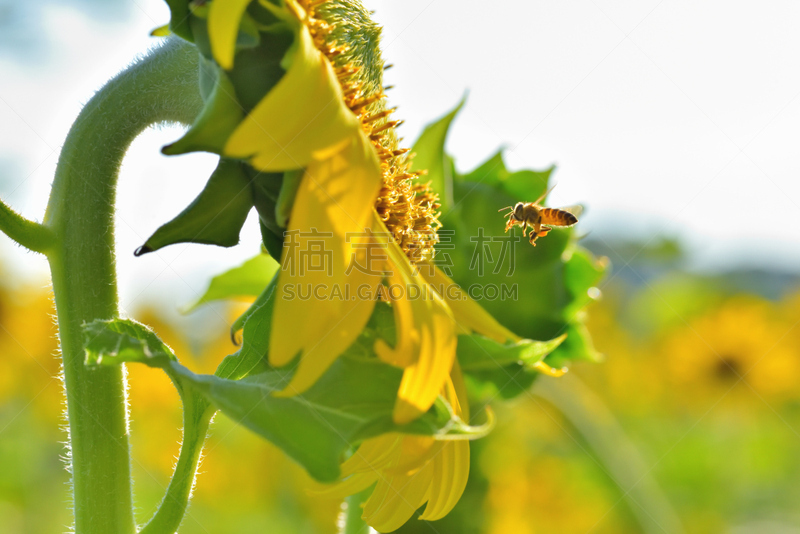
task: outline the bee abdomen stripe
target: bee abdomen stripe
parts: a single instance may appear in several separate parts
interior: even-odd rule
[[[552,208],[546,208],[541,211],[543,218],[543,222],[546,224],[550,224],[564,226],[570,226],[577,223],[577,219],[573,214],[566,211]]]

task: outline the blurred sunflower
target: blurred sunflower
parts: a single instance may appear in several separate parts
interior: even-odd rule
[[[664,342],[662,346],[669,373],[673,380],[683,386],[691,386],[693,391],[703,392],[718,397],[741,381],[758,395],[768,399],[780,400],[796,394],[800,385],[800,353],[784,339],[791,325],[782,320],[770,302],[754,297],[739,296],[728,300],[719,307],[692,321],[685,327],[673,332]],[[752,396],[749,390],[744,396]]]

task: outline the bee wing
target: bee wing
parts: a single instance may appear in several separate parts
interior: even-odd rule
[[[554,185],[547,189],[537,200],[533,202],[533,204],[538,205],[545,199],[554,188],[557,184],[554,184]]]

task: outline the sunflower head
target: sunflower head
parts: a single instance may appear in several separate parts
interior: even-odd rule
[[[322,2],[310,0],[289,0],[285,2],[251,1],[181,2],[174,0],[170,4],[173,15],[171,25],[174,32],[193,41],[204,56],[202,86],[207,97],[206,109],[183,138],[165,148],[166,154],[179,154],[196,150],[205,150],[237,158],[251,156],[260,150],[255,146],[265,135],[280,145],[268,154],[249,158],[253,169],[245,172],[261,182],[264,173],[307,166],[309,152],[331,150],[347,135],[345,126],[358,127],[378,158],[380,180],[373,204],[385,227],[413,264],[432,259],[438,238],[440,204],[436,193],[419,177],[426,172],[411,170],[413,153],[400,147],[396,128],[403,122],[393,117],[394,108],[389,107],[383,83],[384,62],[380,50],[380,28],[371,18],[360,2],[336,0]],[[295,92],[292,96],[307,96],[323,103],[316,117],[310,113],[300,114],[306,121],[290,121],[306,131],[302,140],[274,135],[269,125],[277,113],[286,116],[293,108],[282,105],[264,109],[263,100],[294,64],[304,61],[312,64],[324,77],[318,82],[325,90]],[[275,216],[275,202],[264,201],[256,191],[255,204],[266,227],[265,245],[278,260],[287,217]],[[291,187],[284,187],[279,209],[294,200]],[[295,151],[284,145],[292,143],[301,150]],[[323,130],[334,126],[328,136]],[[336,99],[332,107],[327,99]],[[151,243],[145,250],[154,250]]]
[[[333,1],[320,2],[304,1],[307,17],[306,22],[314,38],[315,43],[336,68],[346,104],[360,120],[363,129],[381,159],[381,187],[375,203],[375,209],[383,222],[410,261],[414,263],[432,259],[438,238],[437,231],[440,226],[438,196],[427,183],[420,182],[419,178],[425,171],[411,171],[412,155],[408,148],[400,148],[396,128],[403,122],[393,118],[394,109],[388,107],[383,80],[384,68],[378,45],[380,30],[359,4]]]
[[[141,249],[142,253],[179,241],[234,245],[248,212],[254,207],[259,215],[264,247],[282,265],[257,301],[236,324],[243,329],[243,348],[228,361],[237,380],[256,370],[288,368],[287,379],[271,392],[270,399],[303,398],[330,384],[330,376],[356,360],[399,378],[391,390],[393,406],[382,414],[381,430],[348,444],[353,455],[345,463],[338,489],[359,491],[376,483],[364,515],[381,532],[396,529],[427,501],[424,519],[439,519],[451,509],[464,490],[470,457],[467,440],[483,435],[468,428],[469,407],[461,369],[475,380],[507,387],[510,376],[523,375],[522,390],[541,372],[556,377],[564,373],[543,361],[567,336],[556,328],[549,329],[550,343],[522,338],[498,322],[431,262],[439,239],[442,181],[433,170],[435,188],[415,165],[413,152],[400,146],[394,109],[388,104],[383,83],[384,62],[379,49],[380,29],[358,1],[320,0],[170,0],[173,33],[196,44],[201,56],[201,89],[206,106],[183,137],[163,150],[170,155],[202,150],[221,155],[219,166],[198,199],[174,220],[161,228]],[[566,317],[585,303],[582,295],[603,271],[588,255],[571,253],[570,268],[565,267],[568,234],[549,242],[564,245],[539,265],[540,286],[557,289],[558,314]],[[303,254],[319,246],[322,238],[324,269],[303,269]],[[445,406],[449,420],[443,427],[418,430]],[[376,246],[384,250],[365,271],[362,262],[368,255],[362,245]],[[391,318],[382,329],[369,327],[387,308]],[[565,289],[563,279],[571,277],[581,280]],[[440,164],[450,160],[443,154],[434,154]],[[526,321],[549,328],[554,322]],[[570,319],[563,324],[581,334]],[[375,460],[365,467],[359,458]],[[515,396],[506,387],[501,396]]]

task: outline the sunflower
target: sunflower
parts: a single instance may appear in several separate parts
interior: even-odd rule
[[[207,149],[223,156],[219,167],[240,177],[244,171],[228,162],[244,161],[258,176],[244,181],[267,180],[266,189],[280,189],[263,210],[255,200],[263,224],[279,237],[270,252],[280,258],[267,358],[271,366],[282,367],[297,362],[290,381],[278,395],[291,396],[306,392],[363,332],[379,299],[391,302],[396,342],[375,341],[372,352],[382,362],[404,369],[393,412],[394,424],[405,425],[429,410],[440,395],[458,419],[469,421],[469,410],[456,357],[457,335],[476,333],[502,344],[522,342],[467,296],[431,262],[438,239],[439,198],[429,185],[420,181],[408,149],[400,147],[395,129],[400,123],[387,105],[382,80],[383,65],[378,47],[379,31],[358,1],[329,0],[216,0],[189,3],[186,13],[173,5],[172,31],[195,42],[205,58],[201,65],[216,80],[206,88],[206,107],[183,138],[164,149],[167,154]],[[344,495],[376,485],[364,508],[364,518],[372,527],[385,532],[399,528],[424,502],[428,505],[421,519],[438,519],[451,510],[464,490],[469,470],[469,442],[444,436],[424,437],[392,433],[365,440],[342,466],[342,477],[329,491]],[[538,361],[534,369],[557,377],[563,372]],[[265,83],[252,73],[279,73],[273,83]],[[280,58],[259,43],[279,43]],[[207,241],[229,246],[231,239]],[[268,63],[254,68],[254,58]],[[311,252],[318,263],[307,265]]]
[[[285,235],[292,241],[283,244],[277,294],[293,296],[298,287],[312,288],[315,298],[278,298],[275,304],[269,354],[270,365],[285,366],[300,356],[296,371],[282,395],[294,395],[306,391],[357,338],[372,314],[378,294],[393,303],[398,342],[394,348],[379,340],[374,351],[382,361],[405,369],[394,414],[396,424],[408,423],[429,409],[446,384],[455,359],[457,332],[474,331],[502,342],[519,340],[471,302],[446,300],[429,282],[454,285],[427,262],[432,258],[438,227],[438,197],[427,184],[419,182],[407,149],[400,148],[395,130],[400,121],[392,119],[375,65],[381,59],[354,54],[344,36],[353,17],[346,18],[343,3],[288,0],[280,6],[261,0],[259,4],[293,34],[293,42],[280,62],[286,74],[228,135],[222,155],[244,160],[260,172],[299,172],[299,180]],[[223,69],[232,69],[247,17],[248,1],[216,0],[208,8],[208,34],[213,57]],[[325,268],[303,269],[303,253],[313,250],[325,252]],[[385,291],[386,285],[401,289],[397,294]],[[345,297],[335,299],[332,288]]]
[[[746,386],[740,395],[750,402],[753,393],[765,399],[780,400],[796,395],[800,374],[800,354],[784,339],[792,324],[782,321],[769,302],[755,297],[737,296],[723,303],[720,307],[694,319],[683,328],[675,330],[662,345],[671,378],[681,386],[690,386],[695,391],[704,392],[715,400],[731,391],[739,382]]]

